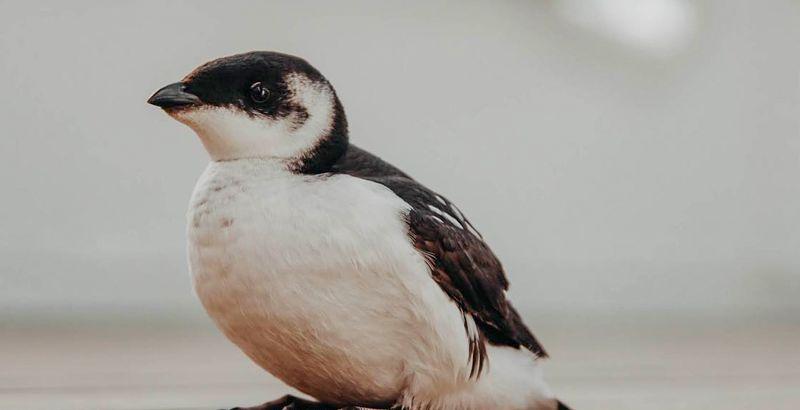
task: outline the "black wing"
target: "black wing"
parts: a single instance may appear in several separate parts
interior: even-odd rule
[[[333,172],[344,173],[379,183],[389,188],[412,207],[408,217],[409,230],[415,246],[427,258],[432,269],[433,278],[459,307],[463,314],[471,316],[481,332],[471,331],[465,315],[464,319],[470,341],[470,358],[473,375],[479,375],[486,358],[484,338],[494,344],[518,348],[522,346],[540,357],[547,357],[546,352],[523,322],[520,316],[507,299],[505,293],[508,288],[508,282],[500,262],[472,225],[451,202],[420,184],[398,169],[366,151],[351,145],[346,154],[333,166]]]

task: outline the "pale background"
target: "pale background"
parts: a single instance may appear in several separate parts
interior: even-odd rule
[[[577,410],[623,408],[799,408],[800,400],[800,126],[800,1],[553,0],[534,2],[0,2],[0,125],[0,204],[0,408],[135,408],[214,407],[256,403],[284,391],[216,334],[191,292],[184,250],[184,215],[189,195],[208,158],[191,131],[144,102],[152,92],[212,58],[259,48],[304,56],[332,81],[347,109],[352,141],[382,156],[457,203],[483,233],[508,270],[514,301],[554,358],[548,366],[554,389]]]

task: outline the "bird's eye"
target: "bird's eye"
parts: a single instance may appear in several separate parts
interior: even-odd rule
[[[261,82],[254,82],[250,87],[250,97],[254,102],[258,103],[262,103],[266,101],[269,97],[270,93],[269,89],[264,86]]]

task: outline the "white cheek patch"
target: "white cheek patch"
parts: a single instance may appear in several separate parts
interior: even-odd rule
[[[330,132],[334,124],[334,97],[329,85],[313,82],[303,75],[297,74],[290,74],[286,80],[293,95],[292,102],[305,108],[307,112],[307,116],[301,124],[293,130],[294,139],[302,140],[306,152],[314,148],[321,138]]]
[[[257,115],[251,115],[235,107],[202,106],[197,108],[181,110],[169,114],[177,120],[187,125],[195,131],[213,160],[229,160],[245,158],[270,157],[292,160],[300,158],[315,147],[322,137],[326,136],[333,126],[334,106],[333,94],[327,85],[313,82],[298,74],[292,74],[287,80],[293,103],[305,109],[307,113],[305,120],[301,119],[299,114],[292,113],[283,118],[273,119]]]

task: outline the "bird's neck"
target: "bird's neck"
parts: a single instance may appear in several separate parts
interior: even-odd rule
[[[349,142],[347,119],[342,105],[335,93],[333,97],[334,103],[332,125],[328,133],[320,139],[317,145],[296,161],[293,168],[295,172],[305,174],[317,174],[329,172],[333,166],[346,152]]]

